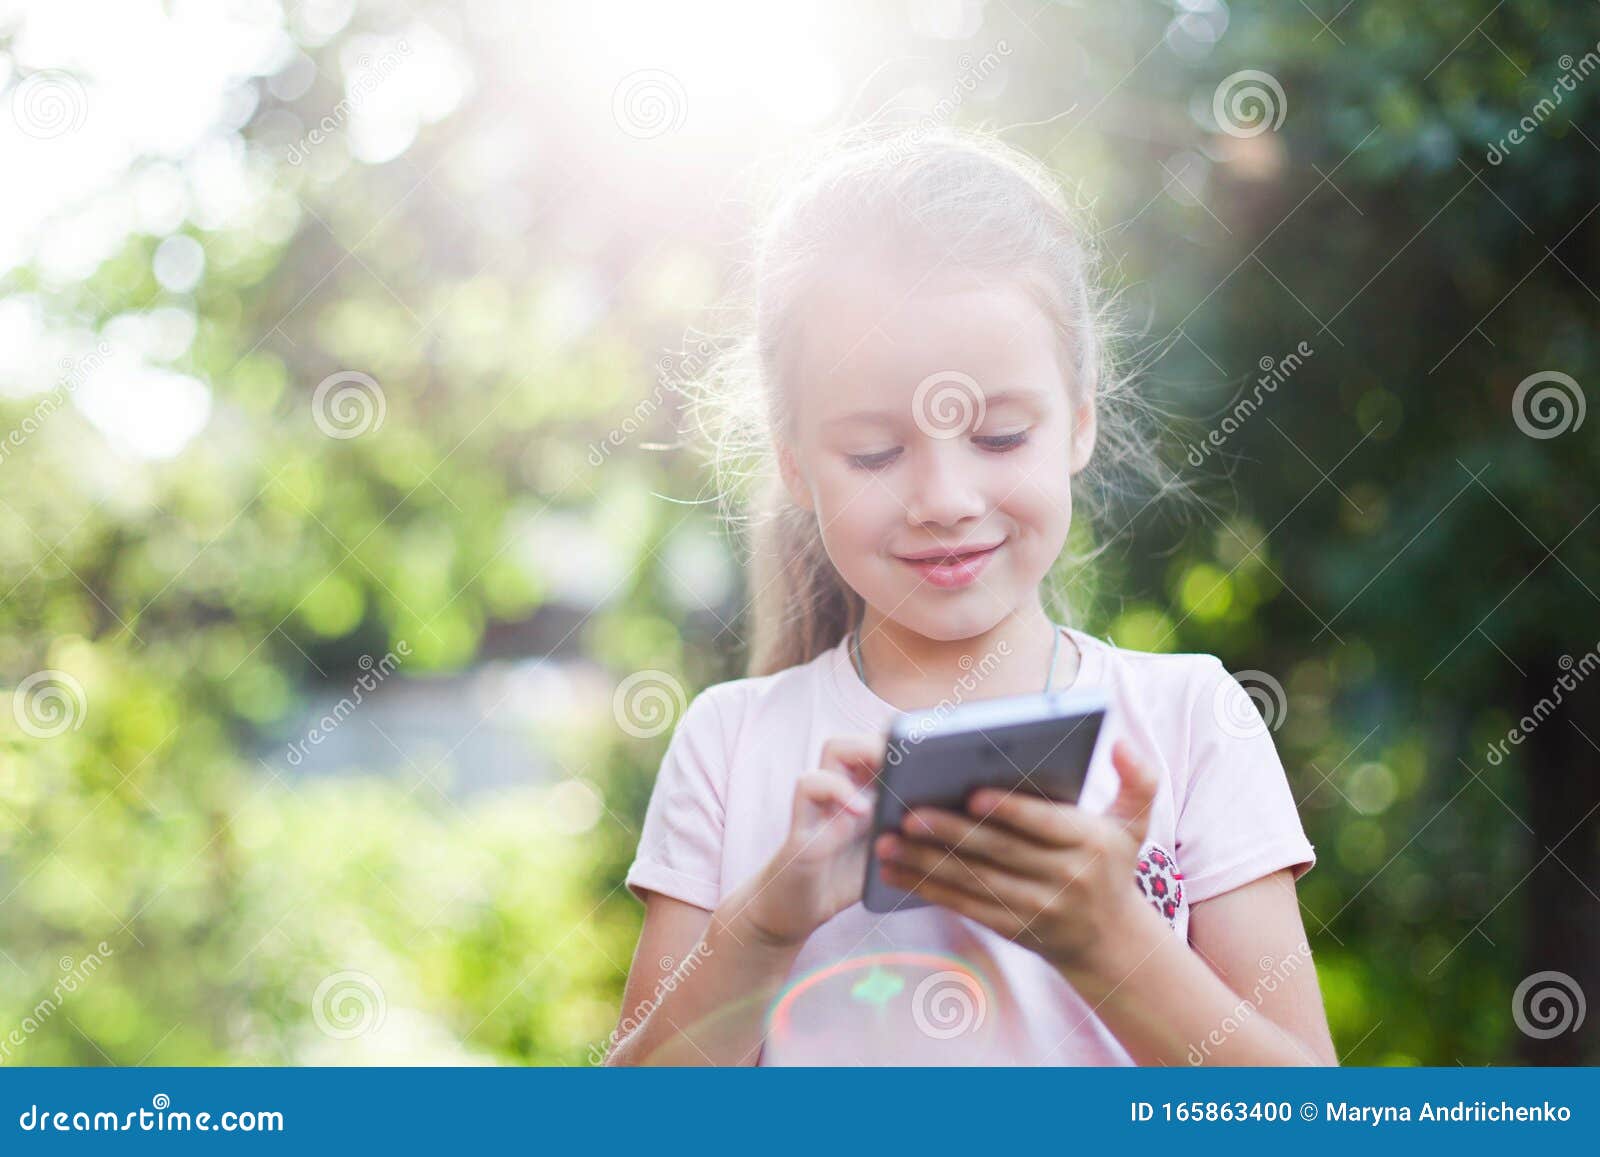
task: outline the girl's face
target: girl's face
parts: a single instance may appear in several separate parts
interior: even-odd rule
[[[793,438],[778,447],[785,486],[797,504],[816,511],[826,551],[844,579],[876,612],[932,640],[970,639],[1038,600],[1038,586],[1063,547],[1071,519],[1070,477],[1086,465],[1094,443],[1093,404],[1074,405],[1048,318],[1020,287],[948,274],[930,276],[907,290],[908,278],[863,261],[849,261],[810,299],[790,365],[794,418]]]

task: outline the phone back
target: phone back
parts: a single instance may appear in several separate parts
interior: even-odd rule
[[[963,813],[970,793],[981,787],[1023,791],[1068,803],[1077,801],[1102,727],[1106,706],[1100,695],[1048,693],[982,701],[943,712],[903,713],[892,725],[878,787],[872,839],[886,831],[897,831],[907,811],[929,805]],[[925,906],[929,901],[883,882],[876,854],[869,851],[863,901],[869,911],[884,913]]]

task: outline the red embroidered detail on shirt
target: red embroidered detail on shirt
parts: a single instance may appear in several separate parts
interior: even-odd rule
[[[1183,902],[1183,875],[1172,855],[1158,845],[1146,844],[1136,864],[1135,881],[1141,892],[1168,921],[1175,926],[1177,913]]]

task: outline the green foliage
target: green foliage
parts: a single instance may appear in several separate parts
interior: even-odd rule
[[[63,672],[65,726],[0,715],[0,1032],[26,1027],[5,1063],[586,1063],[612,1026],[641,911],[621,886],[666,735],[634,740],[616,729],[609,690],[625,671],[661,670],[691,691],[740,674],[738,593],[701,607],[663,560],[684,536],[715,534],[699,460],[675,446],[674,405],[652,396],[658,349],[676,347],[730,265],[710,187],[677,191],[686,224],[625,219],[627,203],[558,164],[492,179],[506,108],[534,98],[485,67],[485,90],[386,164],[356,164],[331,140],[302,165],[286,161],[285,114],[309,126],[341,99],[341,51],[389,17],[366,5],[331,42],[306,42],[318,81],[294,99],[263,98],[237,134],[266,192],[239,220],[180,229],[204,247],[206,274],[190,296],[164,289],[151,268],[161,237],[134,235],[84,280],[62,284],[27,266],[0,276],[0,294],[37,297],[52,325],[102,332],[115,317],[176,305],[195,314],[195,339],[169,367],[207,383],[213,409],[202,433],[169,461],[115,454],[58,382],[0,398],[0,429],[31,431],[0,459],[0,686]],[[1571,967],[1545,936],[1565,905],[1596,913],[1560,862],[1539,859],[1598,796],[1579,718],[1555,718],[1500,763],[1484,758],[1573,657],[1597,646],[1594,425],[1534,440],[1512,420],[1513,391],[1531,373],[1555,368],[1593,386],[1599,79],[1587,79],[1500,161],[1485,159],[1596,39],[1589,9],[1565,4],[1357,3],[1335,12],[1240,0],[1216,49],[1192,60],[1160,47],[1170,5],[1022,6],[1006,85],[962,117],[1029,126],[1010,134],[1093,195],[1149,370],[1143,385],[1198,440],[1249,391],[1261,365],[1307,342],[1315,351],[1185,482],[1201,493],[1176,526],[1137,496],[1102,527],[1074,526],[1074,549],[1105,548],[1094,566],[1052,576],[1088,628],[1136,649],[1206,651],[1279,680],[1288,706],[1276,736],[1320,862],[1299,886],[1337,1044],[1353,1063],[1483,1064],[1527,1054],[1507,1014],[1517,980],[1540,967]],[[399,679],[442,688],[487,664],[550,648],[612,674],[559,720],[529,723],[521,753],[551,771],[474,794],[451,792],[452,752],[398,752],[396,774],[283,775],[282,744],[324,692],[345,693],[375,657],[405,646]],[[1237,139],[1207,125],[1217,81],[1244,68],[1271,72],[1288,100],[1279,130]],[[358,438],[327,437],[315,418],[318,383],[356,369],[381,385],[383,417]],[[318,1020],[347,1010],[317,993],[339,974],[358,973],[355,1014],[384,1011],[377,1031],[346,1037]],[[490,61],[493,45],[464,21],[463,48]],[[560,101],[526,109],[530,124],[560,123]],[[465,743],[481,719],[467,715],[441,744]],[[124,186],[167,163],[136,157]],[[1596,844],[1561,852],[1586,870]]]

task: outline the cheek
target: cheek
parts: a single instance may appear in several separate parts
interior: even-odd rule
[[[1063,549],[1071,525],[1072,501],[1070,477],[1065,456],[1052,455],[1046,460],[1035,462],[1020,470],[1005,491],[1000,513],[1017,528],[1020,538],[1021,554],[1030,567],[1048,568]]]
[[[837,565],[845,564],[866,554],[875,553],[887,539],[887,528],[903,510],[895,501],[890,491],[853,472],[842,470],[819,480],[817,488],[817,512],[824,542]]]

